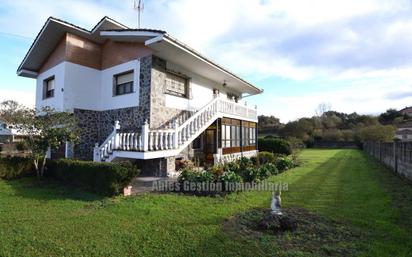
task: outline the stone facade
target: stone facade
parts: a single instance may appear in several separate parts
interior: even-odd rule
[[[96,142],[97,143],[101,144],[113,130],[113,127],[116,120],[120,120],[121,130],[140,130],[145,121],[150,119],[150,103],[151,81],[151,56],[140,58],[139,104],[141,105],[134,107],[102,111],[98,111],[75,109],[74,113],[78,121],[78,124],[82,132],[81,133],[80,144],[76,146],[75,154],[75,158],[88,160],[93,159],[93,148]]]
[[[151,103],[150,114],[150,128],[155,129],[161,129],[167,127],[170,121],[181,116],[190,116],[190,112],[173,108],[166,107],[165,85],[166,77],[166,62],[159,58],[153,56],[153,63],[151,71],[151,92],[150,99]]]
[[[140,58],[140,71],[139,106],[126,108],[102,111],[98,111],[75,109],[74,112],[81,130],[81,144],[77,145],[75,149],[75,157],[79,159],[91,160],[93,157],[93,148],[97,142],[101,144],[113,130],[113,127],[116,120],[120,121],[121,130],[130,131],[130,130],[139,131],[146,120],[148,121],[151,129],[157,129],[170,128],[174,118],[182,122],[193,114],[187,111],[166,107],[165,98],[166,62],[158,58],[151,56]],[[142,170],[142,175],[159,176],[166,176],[171,172],[175,172],[175,158],[181,158],[186,159],[195,157],[190,145],[177,156],[148,160],[138,160],[136,161]]]

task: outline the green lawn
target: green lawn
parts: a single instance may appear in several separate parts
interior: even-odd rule
[[[244,192],[221,198],[198,197],[173,194],[149,194],[127,198],[120,197],[112,199],[103,198],[51,184],[38,185],[28,178],[9,182],[0,180],[0,256],[273,256],[278,247],[268,235],[254,240],[246,239],[240,234],[236,236],[225,231],[222,226],[226,219],[238,213],[258,207],[269,207],[270,192]],[[273,182],[280,181],[289,183],[289,190],[281,195],[284,206],[298,206],[303,207],[314,213],[348,225],[355,231],[361,233],[361,238],[356,242],[341,242],[349,246],[360,248],[359,256],[412,256],[412,186],[383,168],[357,150],[304,150],[301,155],[303,165],[280,175],[269,179]],[[308,252],[291,251],[280,253],[284,256],[315,256]]]

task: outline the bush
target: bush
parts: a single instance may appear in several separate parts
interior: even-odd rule
[[[244,169],[242,169],[242,171],[240,174],[240,175],[246,183],[247,182],[259,182],[260,180],[260,173],[259,169],[258,169],[254,167],[247,167]]]
[[[289,142],[283,139],[265,139],[259,138],[258,141],[258,145],[259,151],[265,151],[278,154],[290,155],[292,152],[292,148]]]
[[[190,182],[199,183],[214,182],[216,178],[215,177],[213,173],[209,171],[199,171],[188,168],[184,169],[183,169],[177,180],[178,180],[179,183],[183,183],[186,181]]]
[[[263,180],[266,179],[271,176],[271,173],[266,165],[263,165],[258,168],[258,176],[259,180]]]
[[[220,181],[223,183],[238,183],[242,182],[242,177],[241,177],[235,173],[231,171],[226,171],[228,172],[224,172],[222,176],[220,177]]]
[[[294,137],[288,137],[286,140],[288,141],[292,148],[293,149],[301,149],[306,147],[306,145],[303,141],[302,139]]]
[[[258,156],[259,164],[262,165],[268,163],[273,163],[275,161],[275,157],[273,153],[264,151],[260,152],[259,151]]]
[[[103,195],[110,196],[120,194],[125,186],[129,185],[133,178],[139,174],[139,170],[129,162],[113,163],[100,163],[96,162],[62,159],[58,160],[52,160],[48,161],[45,176],[54,178],[68,184],[81,187],[86,190]]]
[[[275,162],[276,167],[280,173],[281,172],[282,172],[289,169],[294,167],[294,163],[292,158],[287,156],[281,156],[277,158]]]
[[[224,174],[224,166],[219,164],[215,165],[214,165],[210,167],[209,167],[207,171],[212,174],[215,178],[216,180]]]
[[[28,158],[18,157],[8,157],[6,158],[0,158],[0,178],[6,179],[8,180],[23,177],[23,176],[35,174],[34,171],[34,167],[32,159]]]
[[[273,163],[265,163],[267,164],[263,164],[260,168],[264,167],[264,168],[268,170],[271,175],[277,175],[279,173],[277,168],[275,164]]]
[[[175,161],[176,171],[179,171],[187,168],[192,169],[195,167],[194,163],[192,161],[188,160],[177,160]]]

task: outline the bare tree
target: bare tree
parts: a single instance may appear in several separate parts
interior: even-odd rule
[[[322,117],[324,113],[325,113],[331,110],[332,109],[332,105],[331,104],[326,102],[321,102],[323,103],[320,103],[317,107],[315,111],[315,115],[318,117]]]

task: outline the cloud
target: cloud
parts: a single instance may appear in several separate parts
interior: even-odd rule
[[[395,92],[391,92],[386,94],[386,98],[392,100],[398,100],[406,98],[412,98],[412,92],[410,89],[409,91]]]
[[[337,90],[321,91],[302,94],[298,96],[286,96],[266,95],[258,96],[252,103],[257,103],[259,107],[259,112],[268,115],[272,114],[279,118],[282,122],[286,122],[297,119],[301,117],[309,117],[313,116],[318,105],[323,102],[331,103],[333,110],[349,113],[355,112],[365,114],[377,115],[390,108],[400,109],[406,106],[410,106],[412,101],[412,95],[409,89],[409,93],[399,98],[391,98],[387,96],[393,93],[393,85],[382,83],[371,83],[358,81],[358,83]],[[398,89],[402,92],[407,92],[410,86],[402,86]]]
[[[412,3],[407,0],[315,0],[311,1],[291,0],[211,0],[207,1],[187,0],[159,0],[145,2],[145,9],[142,16],[143,27],[163,29],[184,42],[249,80],[256,81],[280,81],[285,80],[302,84],[302,91],[293,96],[282,96],[271,90],[251,101],[259,104],[261,113],[278,115],[285,121],[306,115],[312,115],[317,105],[325,100],[332,103],[333,107],[339,111],[375,113],[388,108],[409,105],[411,101],[410,87],[405,87],[412,79]],[[55,16],[90,29],[104,16],[107,15],[131,27],[136,26],[136,14],[133,10],[133,0],[100,1],[64,0],[57,1],[51,0],[36,1],[26,0],[3,0],[0,9],[0,27],[6,32],[35,37],[48,16]],[[265,89],[270,89],[273,84],[258,84]],[[286,92],[290,89],[278,85],[278,89]],[[320,86],[314,88],[313,81],[319,82]]]
[[[25,91],[8,89],[1,89],[0,87],[0,102],[2,102],[8,100],[14,100],[29,107],[34,107],[35,105],[35,89]]]

